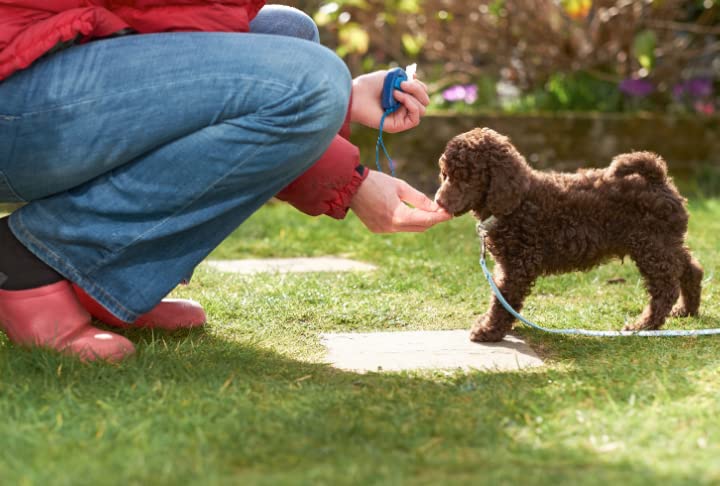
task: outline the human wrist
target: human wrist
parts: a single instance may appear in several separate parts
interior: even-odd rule
[[[358,123],[358,115],[359,107],[360,103],[358,103],[360,96],[362,82],[361,77],[353,79],[352,83],[351,96],[349,110],[349,116],[350,122],[354,123]]]
[[[329,208],[326,214],[336,219],[343,219],[346,215],[349,209],[351,209],[353,201],[363,183],[367,178],[370,171],[363,164],[358,164],[352,173],[351,180],[339,191],[334,199],[328,202]]]
[[[377,122],[381,116],[379,93],[376,88],[375,83],[377,83],[377,73],[372,73],[359,76],[352,81],[352,103],[350,107],[350,118],[351,122],[370,127],[377,127]],[[380,111],[380,115],[375,116],[377,111]]]

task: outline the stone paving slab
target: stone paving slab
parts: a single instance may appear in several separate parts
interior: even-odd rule
[[[500,370],[517,370],[532,367],[542,366],[543,362],[525,342],[515,336],[506,336],[504,340],[498,343],[474,343],[469,340],[469,330],[449,330],[447,331],[417,331],[354,333],[328,333],[322,335],[322,341],[328,350],[327,361],[335,367],[343,370],[360,372],[377,371],[393,371],[427,369]]]
[[[279,258],[257,259],[225,260],[207,260],[206,264],[221,271],[243,274],[272,273],[331,272],[370,271],[377,269],[373,265],[353,260],[336,257],[315,257],[311,258]]]

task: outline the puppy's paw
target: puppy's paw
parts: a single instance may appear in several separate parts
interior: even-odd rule
[[[678,304],[671,310],[670,317],[674,317],[683,318],[688,317],[692,315],[697,315],[697,313],[694,314],[688,310],[684,304]]]
[[[653,330],[658,328],[660,326],[653,326],[651,322],[641,319],[631,323],[629,323],[624,326],[622,330],[625,331],[630,331],[632,332],[644,330]]]
[[[471,330],[470,335],[470,340],[474,342],[497,342],[502,340],[508,331],[487,325],[486,321],[481,317]]]

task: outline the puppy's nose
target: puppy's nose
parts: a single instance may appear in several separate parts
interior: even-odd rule
[[[443,209],[447,210],[439,195],[439,191],[438,191],[435,196],[434,201],[436,205]]]

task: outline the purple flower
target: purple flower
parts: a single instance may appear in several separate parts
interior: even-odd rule
[[[478,97],[476,85],[468,84],[470,85],[453,85],[442,92],[442,95],[445,100],[449,102],[463,101],[468,104],[474,103]]]
[[[654,85],[650,81],[643,79],[626,79],[621,82],[619,86],[620,91],[630,96],[639,97],[644,97],[649,95],[655,90]]]
[[[673,97],[677,98],[681,98],[684,96],[685,92],[685,83],[677,83],[673,88]]]
[[[709,79],[701,79],[699,78],[688,81],[687,86],[687,91],[692,97],[700,98],[712,96],[713,92],[713,82]]]
[[[465,103],[470,104],[474,103],[478,98],[478,89],[476,85],[466,85],[465,88],[465,95],[464,99]]]
[[[674,86],[673,91],[673,97],[680,98],[686,95],[692,98],[706,98],[713,95],[713,84],[712,80],[705,78],[694,78]]]
[[[465,91],[463,85],[454,85],[444,90],[442,94],[444,99],[449,102],[459,101],[459,100],[463,99]]]

